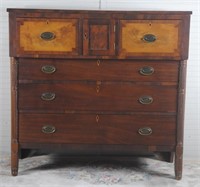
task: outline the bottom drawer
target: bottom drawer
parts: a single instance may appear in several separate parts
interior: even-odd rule
[[[175,145],[176,120],[176,116],[158,115],[111,115],[79,114],[20,114],[19,119],[19,141],[25,143],[31,142],[34,143],[58,143],[81,144],[121,144],[144,145]]]

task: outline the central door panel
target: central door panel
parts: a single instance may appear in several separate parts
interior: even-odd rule
[[[92,20],[89,19],[85,20],[84,19],[83,32],[83,46],[84,44],[83,51],[84,55],[114,55],[115,53],[115,36],[114,31],[115,33],[115,28],[114,21],[112,20],[108,20],[106,19],[102,20],[90,19]]]

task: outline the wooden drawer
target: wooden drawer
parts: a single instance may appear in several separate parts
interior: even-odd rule
[[[78,55],[78,30],[79,24],[78,19],[48,19],[36,18],[32,19],[26,18],[17,18],[17,31],[16,35],[19,36],[19,40],[17,44],[18,45],[17,50],[18,48],[18,55],[23,54],[34,54],[34,56],[41,54],[69,54]]]
[[[79,82],[75,81],[73,82],[45,84],[19,84],[19,109],[24,110],[62,110],[79,110],[86,111],[90,110],[103,111],[148,111],[171,112],[176,112],[176,103],[177,93],[176,86],[151,86],[143,84],[136,84],[128,82],[92,82]],[[150,104],[141,104],[141,102],[146,102]]]
[[[80,114],[20,114],[19,119],[19,141],[22,142],[54,143],[59,143],[82,144],[88,143],[89,144],[124,144],[147,145],[175,145],[175,137],[176,127],[175,129],[176,118],[175,116],[157,115],[106,115]],[[145,136],[140,134],[145,133]]]
[[[181,20],[120,20],[120,37],[119,50],[120,56],[141,56],[146,57],[144,56],[153,57],[168,57],[166,56],[175,57],[180,57],[180,40]]]
[[[133,81],[164,82],[177,82],[178,78],[178,71],[179,63],[175,61],[148,61],[116,60],[98,60],[100,59],[92,60],[58,60],[46,59],[42,60],[32,59],[20,59],[19,68],[19,80],[31,80],[35,81],[42,80],[100,80],[104,81],[108,80],[123,81]]]

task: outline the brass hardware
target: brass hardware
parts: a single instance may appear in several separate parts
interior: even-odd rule
[[[151,43],[156,41],[156,39],[157,39],[155,35],[151,34],[145,34],[142,39],[143,41]]]
[[[149,66],[146,66],[142,67],[139,71],[139,73],[146,76],[151,75],[154,73],[154,68]]]
[[[96,115],[96,121],[98,124],[99,120],[99,115]]]
[[[47,92],[43,93],[42,92],[41,99],[47,101],[51,101],[55,99],[56,95],[55,93]]]
[[[97,81],[96,84],[96,92],[99,93],[100,89],[101,81]]]
[[[84,33],[84,40],[87,40],[87,33]]]
[[[151,104],[153,102],[153,98],[150,96],[142,96],[139,98],[139,102],[142,104]]]
[[[44,65],[43,67],[42,65],[41,71],[47,74],[51,74],[55,72],[56,70],[56,68],[52,65]]]
[[[97,65],[100,66],[101,61],[98,59],[97,61]]]
[[[42,132],[46,134],[50,134],[55,133],[56,129],[54,126],[50,125],[47,125],[42,127]]]
[[[142,127],[144,128],[140,128],[138,131],[139,134],[143,136],[151,135],[153,131],[152,130],[150,127]]]
[[[55,39],[55,34],[52,32],[43,32],[42,34],[41,32],[40,38],[46,41],[49,41]]]

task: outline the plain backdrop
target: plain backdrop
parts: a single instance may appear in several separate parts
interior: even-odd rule
[[[8,15],[6,11],[7,8],[35,8],[68,9],[86,9],[93,10],[97,9],[108,10],[176,10],[192,11],[190,34],[190,48],[188,64],[187,79],[186,109],[185,112],[185,125],[184,148],[184,159],[200,159],[200,0],[172,0],[174,1],[166,0],[95,0],[0,0],[0,13],[1,11],[0,20],[0,158],[10,153],[10,124],[11,120],[10,115],[10,79],[9,52],[8,19]]]

